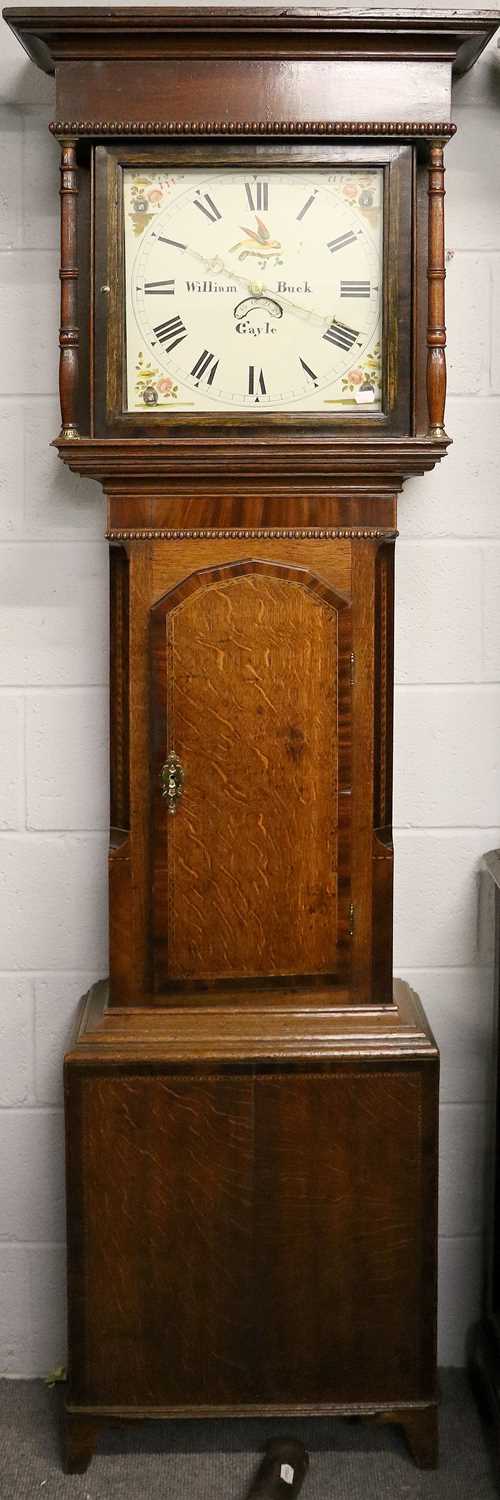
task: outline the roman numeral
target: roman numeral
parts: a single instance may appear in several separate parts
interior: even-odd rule
[[[264,181],[259,181],[254,183],[245,183],[245,189],[249,207],[252,212],[267,212],[269,204],[268,183]]]
[[[207,375],[207,384],[211,387],[218,367],[219,360],[205,349],[199,357],[191,371],[191,375],[195,377],[197,386],[208,370],[211,372]]]
[[[144,283],[144,293],[153,295],[172,294],[173,296],[175,289],[175,282],[173,278],[167,280],[149,283]]]
[[[194,201],[195,206],[213,223],[221,219],[221,215],[211,196],[207,193],[203,195],[203,202],[199,196]]]
[[[249,366],[248,393],[250,396],[254,396],[257,402],[259,399],[259,394],[266,395],[266,389],[263,371],[260,371],[257,380],[254,366]]]
[[[178,315],[173,317],[156,326],[154,332],[159,343],[165,346],[166,352],[170,353],[187,335],[187,331],[182,321]]]
[[[340,285],[341,297],[370,297],[371,283],[368,281],[345,281],[341,280]]]
[[[301,210],[297,215],[297,220],[300,221],[302,220],[315,200],[316,190],[306,201]]]
[[[316,386],[318,382],[316,374],[312,370],[302,358],[303,357],[299,356],[300,362],[303,369],[306,374],[312,381]]]
[[[346,351],[350,350],[359,336],[359,332],[347,326],[341,324],[334,321],[327,331],[323,336],[324,339]]]
[[[174,240],[161,235],[157,235],[158,241],[162,242],[184,251],[188,248],[185,244],[178,242]]]
[[[344,234],[339,236],[326,244],[332,254],[355,242],[357,236],[354,232],[349,231]]]

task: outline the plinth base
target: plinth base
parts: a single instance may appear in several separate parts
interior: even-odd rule
[[[436,1404],[425,1407],[403,1409],[377,1413],[358,1411],[353,1414],[344,1408],[329,1415],[347,1416],[351,1415],[364,1416],[389,1424],[401,1426],[412,1458],[419,1468],[434,1469],[438,1466],[439,1451],[438,1408]],[[105,1418],[91,1418],[78,1412],[67,1409],[65,1415],[65,1472],[69,1474],[85,1473],[94,1455],[98,1438],[105,1424]],[[155,1417],[164,1419],[172,1414],[168,1412],[158,1412]],[[134,1413],[134,1420],[142,1418],[140,1413]],[[282,1412],[273,1415],[287,1415]],[[253,1409],[252,1416],[258,1415]]]
[[[416,996],[398,982],[393,1003],[383,1008],[313,1010],[298,994],[283,994],[279,1010],[214,1006],[170,1009],[107,1010],[104,985],[91,992],[78,1041],[66,1060],[66,1112],[68,1140],[70,1382],[67,1415],[67,1469],[82,1472],[92,1455],[100,1425],[115,1418],[340,1415],[373,1416],[403,1425],[415,1461],[426,1468],[437,1463],[436,1320],[437,1051]]]

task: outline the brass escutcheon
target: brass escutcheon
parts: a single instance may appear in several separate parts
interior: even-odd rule
[[[171,750],[161,770],[160,776],[162,797],[167,800],[169,814],[174,814],[177,809],[177,805],[182,795],[185,774],[181,763],[175,751]]]

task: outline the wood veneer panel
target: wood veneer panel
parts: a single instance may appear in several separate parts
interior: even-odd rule
[[[110,811],[112,828],[128,830],[130,813],[129,802],[129,675],[130,671],[129,650],[129,560],[122,547],[111,547],[110,552],[110,719],[111,723],[110,764]]]
[[[358,110],[365,120],[450,120],[450,78],[447,63],[426,60],[424,64],[404,61],[398,70],[389,61],[289,61],[284,68],[283,62],[265,57],[258,60],[212,58],[185,62],[130,61],[89,63],[67,62],[59,72],[57,111],[61,120],[76,118],[130,122],[187,118],[185,98],[189,97],[189,118],[209,122],[213,119],[263,121],[349,120],[354,97],[363,104]]]
[[[359,1004],[372,999],[372,954],[373,932],[372,893],[373,814],[374,714],[375,612],[375,552],[373,543],[360,541],[356,548],[353,559],[352,590],[353,637],[355,655],[353,691],[353,726],[352,759],[353,791],[352,826],[352,897],[354,908],[352,976]]]
[[[262,561],[248,561],[195,574],[153,610],[154,724],[155,772],[152,793],[154,844],[154,934],[158,985],[176,979],[207,980],[331,972],[339,969],[338,937],[346,944],[348,921],[348,839],[338,840],[350,793],[350,638],[348,601],[305,570]],[[160,797],[160,769],[168,751],[179,755],[185,774],[184,790],[173,817]],[[338,910],[338,873],[343,875],[343,916]]]
[[[151,858],[150,797],[157,804],[157,764],[152,782],[149,770],[151,738],[150,688],[148,659],[150,613],[162,596],[205,567],[227,567],[255,558],[290,569],[306,567],[335,592],[353,600],[353,713],[352,768],[345,772],[339,829],[342,843],[337,866],[343,951],[336,968],[337,981],[341,970],[345,984],[352,963],[359,1003],[386,1000],[387,963],[382,962],[391,922],[392,884],[374,858],[374,714],[386,713],[389,745],[392,681],[390,669],[374,694],[374,665],[380,631],[376,623],[382,597],[376,580],[378,540],[318,537],[234,538],[197,536],[151,543],[144,540],[126,543],[130,564],[130,707],[129,712],[130,836],[125,847],[113,853],[111,887],[112,952],[111,965],[113,1003],[133,1004],[153,988],[151,964],[151,917],[149,903]],[[352,892],[349,883],[348,824],[353,833]],[[377,988],[373,989],[374,944],[379,947]],[[347,929],[350,900],[355,906],[348,954]],[[389,591],[384,632],[392,625],[392,597]],[[301,834],[306,851],[309,844],[309,830],[304,827]],[[287,882],[287,863],[282,857],[282,885]],[[373,904],[372,882],[378,875],[377,896]],[[380,786],[380,764],[375,777]]]
[[[244,533],[237,538],[213,537],[205,539],[203,535],[165,544],[160,542],[151,546],[153,602],[191,573],[206,568],[222,566],[252,558],[260,558],[278,563],[284,566],[301,566],[317,574],[336,591],[348,596],[351,587],[352,543],[350,539],[294,537],[273,538],[257,537],[246,538]],[[140,543],[134,553],[140,550]]]
[[[129,560],[129,654],[130,676],[129,727],[130,805],[130,835],[125,847],[113,852],[110,879],[111,961],[112,1004],[136,1004],[152,987],[151,958],[151,931],[149,902],[151,858],[150,827],[150,756],[151,750],[149,649],[150,611],[161,597],[196,570],[216,564],[226,565],[253,556],[313,570],[334,590],[349,596],[351,584],[351,554],[354,544],[348,539],[249,539],[232,538],[126,543]]]
[[[152,493],[146,481],[143,490],[135,493],[108,492],[108,521],[110,529],[180,529],[205,527],[209,530],[231,528],[316,528],[323,530],[336,527],[355,528],[375,527],[393,529],[396,525],[396,501],[371,494],[361,494],[348,500],[325,493],[297,497],[289,493],[234,494],[206,493],[202,496]]]
[[[85,1405],[177,1409],[326,1409],[328,1405],[429,1399],[434,1395],[432,1356],[435,1332],[435,1289],[429,1252],[434,1222],[435,1157],[428,1156],[435,1108],[435,1074],[409,1064],[341,1067],[325,1073],[173,1073],[137,1069],[132,1060],[119,1074],[97,1066],[72,1069],[69,1081],[70,1140],[69,1183],[73,1203],[70,1251],[70,1330],[74,1361],[69,1400]],[[107,1147],[113,1141],[112,1173]]]
[[[383,1004],[391,992],[393,947],[392,921],[393,901],[392,785],[393,755],[394,593],[394,543],[384,543],[378,548],[375,572],[376,601],[375,620],[375,673],[374,696],[375,725],[374,752],[373,919],[373,962],[372,975],[373,997]]]

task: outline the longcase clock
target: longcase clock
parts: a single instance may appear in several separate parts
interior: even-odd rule
[[[407,476],[426,472],[445,455],[444,148],[450,137],[451,74],[470,67],[496,28],[496,13],[106,9],[6,11],[5,15],[33,60],[56,75],[57,117],[51,128],[61,147],[61,458],[73,471],[98,479],[106,490],[111,551],[111,714],[110,979],[91,990],[66,1065],[69,1322],[67,1467],[85,1469],[102,1423],[117,1416],[355,1413],[401,1423],[418,1464],[437,1462],[435,1311],[438,1054],[418,998],[392,975],[391,797],[393,573],[397,494]]]

